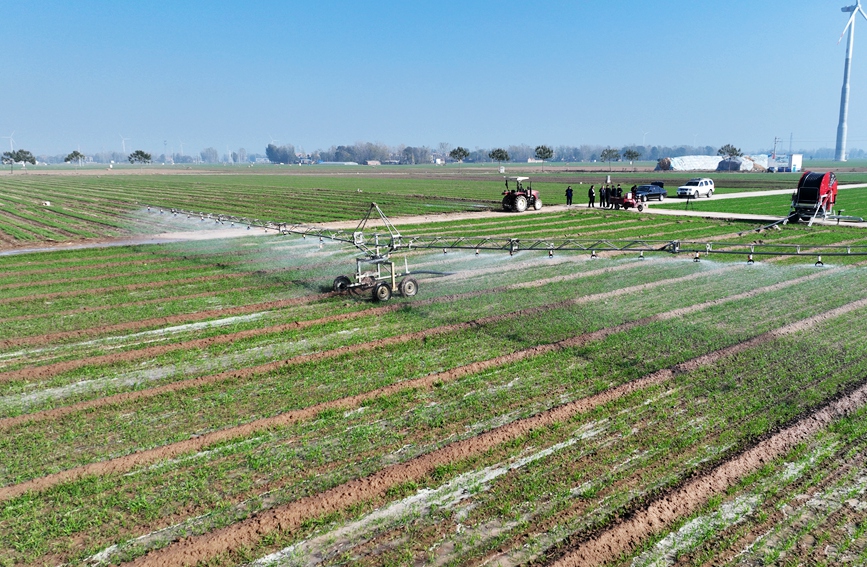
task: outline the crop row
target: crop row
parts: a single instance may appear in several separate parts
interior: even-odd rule
[[[544,337],[550,339],[557,337],[549,335],[545,337],[545,333],[551,333],[553,329],[551,329],[551,322],[550,317],[544,321],[540,321],[538,329],[525,325],[523,320],[521,326],[522,330],[527,332],[529,336],[535,336]],[[115,434],[110,434],[105,438],[98,428],[92,429],[88,425],[88,434],[94,438],[102,438],[108,441],[107,446],[115,448],[115,450],[120,449],[111,439],[118,437],[125,438],[139,435],[131,432],[127,433],[120,431]],[[352,364],[346,372],[338,372],[336,369],[330,372],[331,378],[329,381],[329,389],[333,389],[332,380],[340,375],[351,376],[356,376],[366,374],[359,369],[365,366],[362,364]],[[214,407],[213,402],[204,401],[211,395],[206,392],[197,392],[195,396],[196,401],[196,407],[210,407],[209,412],[221,413],[225,410],[217,410],[216,408],[223,404]],[[233,394],[223,387],[213,390],[213,394],[217,396],[217,399],[234,400],[231,404],[234,406],[238,401],[244,397],[243,395]],[[461,344],[465,344],[469,350],[476,350],[480,348],[478,341],[473,342],[472,337],[457,337]],[[486,331],[485,335],[496,337],[502,337],[509,336],[513,331],[510,325],[505,327],[502,331],[498,332],[491,330]],[[307,390],[311,388],[305,387],[303,383],[299,383],[300,378],[308,373],[301,372],[296,375],[294,372],[292,382],[293,386],[302,390]],[[433,341],[429,346],[425,345],[425,350],[432,349],[435,353],[443,350],[436,346],[439,345],[449,344],[449,342],[443,341]],[[162,411],[158,410],[155,416],[162,415],[176,415],[177,409],[172,410],[171,403],[169,407],[163,407]],[[606,350],[601,356],[601,360],[606,360],[608,356],[613,356],[615,360],[621,357],[617,353]],[[312,367],[310,371],[312,375],[301,382],[313,379],[320,380],[329,378],[320,375],[317,379],[315,367]],[[558,366],[550,361],[543,361],[538,368],[546,369]],[[664,331],[662,332],[654,332],[651,330],[647,335],[665,337],[668,333]],[[88,424],[92,420],[97,424],[102,422],[103,418],[92,416],[88,418]],[[527,375],[527,368],[518,368],[517,373],[521,375]],[[267,383],[257,382],[257,389],[268,388]],[[695,333],[688,333],[686,329],[682,329],[678,334],[678,338],[682,333],[691,336]],[[152,421],[144,414],[139,414],[146,423]],[[640,368],[636,369],[630,368],[624,368],[624,370],[635,370],[640,371],[645,370],[651,370],[648,368]],[[627,340],[620,343],[622,345],[627,346],[634,341]],[[370,387],[369,383],[360,386],[362,389]],[[121,408],[115,408],[120,414],[125,413]],[[74,423],[78,422],[85,425],[76,419],[66,423]],[[150,432],[149,435],[153,435],[153,429],[145,428]],[[788,316],[795,316],[794,311],[790,311]],[[574,316],[566,318],[566,321],[572,321]],[[825,306],[816,306],[811,308],[821,309]],[[81,451],[82,447],[76,443],[75,446]],[[632,363],[635,361],[627,357],[626,360]],[[755,313],[754,317],[760,317],[761,313]],[[713,316],[714,320],[720,316],[718,314]],[[400,365],[400,361],[396,360],[395,364]],[[545,391],[550,393],[550,389],[545,388]],[[180,424],[172,422],[176,427]],[[372,363],[376,364],[376,360],[371,360]],[[206,397],[204,398],[200,397],[203,393]],[[443,361],[435,364],[442,365]],[[163,418],[154,423],[165,420]],[[494,404],[489,407],[498,407]],[[744,327],[749,328],[749,325],[744,325]],[[396,353],[391,357],[396,358]],[[703,336],[700,332],[697,336]],[[667,350],[669,356],[673,356]],[[191,429],[196,430],[195,425]],[[75,436],[67,440],[71,441]],[[593,383],[593,381],[588,380],[589,383]],[[66,427],[61,427],[61,429],[66,429]],[[137,409],[137,415],[140,410]],[[669,335],[668,340],[672,337]],[[183,403],[182,405],[178,407],[183,407]],[[474,408],[476,411],[478,408]]]
[[[674,376],[671,385],[644,391],[565,422],[562,427],[544,428],[526,438],[518,438],[468,460],[455,462],[391,493],[392,499],[426,485],[437,486],[458,475],[516,458],[528,441],[537,447],[561,446],[555,457],[512,469],[490,487],[477,485],[465,514],[440,508],[413,522],[435,522],[434,533],[455,534],[454,521],[474,530],[477,536],[464,542],[465,559],[493,549],[484,533],[496,521],[508,528],[508,520],[516,519],[517,542],[523,542],[524,525],[532,525],[553,514],[561,526],[564,511],[580,520],[572,529],[590,529],[640,500],[644,491],[658,491],[700,469],[705,459],[720,460],[747,441],[783,422],[851,380],[865,369],[859,337],[836,344],[826,329],[808,335],[816,343],[812,352],[850,353],[821,369],[821,381],[812,366],[808,371],[785,358],[791,345],[783,339],[747,352],[724,365]],[[349,475],[370,474],[381,466],[383,453],[403,460],[475,434],[487,427],[543,411],[552,406],[605,388],[591,370],[629,342],[615,335],[602,343],[588,345],[573,353],[556,354],[443,385],[435,389],[388,397],[365,407],[365,412],[326,412],[313,422],[213,448],[192,460],[180,459],[124,477],[106,477],[101,483],[84,480],[48,491],[50,509],[59,512],[86,501],[93,504],[62,514],[61,532],[87,517],[88,540],[97,528],[116,534],[116,528],[96,526],[118,514],[134,525],[153,526],[146,518],[182,509],[193,515],[203,507],[216,506],[210,529],[250,513],[220,504],[229,494],[212,499],[224,490],[245,497],[268,489],[270,506],[336,485]],[[558,362],[574,358],[585,368],[580,374]],[[18,511],[36,503],[32,496],[19,499],[13,504]],[[411,531],[424,544],[431,527]],[[27,539],[52,526],[30,525]],[[295,531],[292,538],[301,538],[319,523]],[[738,389],[719,379],[738,375]],[[355,508],[351,515],[363,513],[373,503]],[[642,336],[665,337],[664,333],[634,333]],[[251,468],[248,479],[238,474],[242,468]],[[648,488],[622,491],[623,484]],[[391,534],[402,539],[406,536],[398,529]],[[577,435],[584,441],[568,444]],[[530,509],[520,502],[536,502]],[[215,460],[203,467],[202,459]]]

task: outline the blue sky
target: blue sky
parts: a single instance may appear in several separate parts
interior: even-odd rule
[[[141,148],[159,155],[165,147],[190,154],[208,146],[261,153],[271,138],[308,150],[363,141],[435,147],[439,143],[486,148],[525,143],[531,145],[732,144],[749,151],[770,147],[778,136],[787,150],[791,133],[795,148],[834,147],[846,41],[836,44],[848,16],[839,10],[846,1],[708,2],[695,0],[531,2],[501,1],[381,2],[291,1],[64,2],[44,0],[5,10],[2,21],[3,87],[0,91],[0,137],[13,132],[16,145],[40,154],[121,150],[121,135],[128,138],[127,151]],[[860,20],[856,36],[849,127],[849,147],[867,147],[867,20]]]

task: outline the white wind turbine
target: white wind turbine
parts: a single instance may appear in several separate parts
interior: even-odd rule
[[[130,140],[129,138],[125,138],[121,135],[119,134],[120,137],[122,141],[122,144],[123,154],[126,154],[125,143],[125,142]]]
[[[269,133],[270,144],[276,146],[276,143],[280,141],[276,139],[274,139]]]
[[[835,157],[835,161],[846,161],[846,143],[848,124],[848,109],[850,85],[850,75],[853,46],[855,23],[858,12],[867,20],[867,16],[861,6],[861,0],[856,0],[856,4],[851,6],[841,8],[841,12],[852,13],[838,41],[838,45],[848,28],[849,34],[847,44],[847,52],[845,62],[843,83],[841,95],[840,115],[837,134]]]
[[[14,146],[13,148],[14,141],[13,137],[14,135],[14,131],[8,136],[3,136],[4,139],[9,139],[10,145],[10,152],[14,152]]]

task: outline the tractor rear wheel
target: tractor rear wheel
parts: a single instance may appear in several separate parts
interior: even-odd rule
[[[351,280],[346,276],[342,275],[335,278],[333,282],[333,291],[340,293],[344,292],[348,290],[351,284]]]
[[[392,290],[389,284],[385,282],[378,282],[373,289],[373,298],[380,302],[386,302],[391,299],[392,295]]]
[[[509,197],[511,196],[507,196],[503,198],[502,202],[503,210],[506,211],[511,211],[513,206],[512,199]]]
[[[517,212],[522,212],[526,211],[528,205],[526,197],[522,195],[520,195],[515,198],[514,207]]]
[[[402,296],[407,297],[411,297],[416,295],[418,290],[418,284],[416,280],[411,277],[407,277],[400,282],[398,288]]]
[[[536,211],[541,210],[543,204],[540,198],[535,198],[533,206]]]

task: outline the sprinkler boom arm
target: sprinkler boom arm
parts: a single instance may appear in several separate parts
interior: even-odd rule
[[[148,207],[149,211],[194,217],[232,226],[239,225],[254,226],[285,234],[298,234],[304,238],[310,236],[353,244],[367,256],[365,262],[380,263],[388,261],[389,254],[398,249],[457,249],[502,251],[513,253],[520,251],[538,251],[552,254],[556,251],[627,252],[651,252],[719,254],[746,254],[782,256],[795,256],[817,253],[827,256],[867,256],[867,244],[840,245],[802,245],[767,242],[745,242],[657,240],[636,239],[626,240],[553,238],[527,239],[503,237],[430,236],[420,235],[403,237],[375,202],[371,204],[366,214],[351,235],[341,229],[330,229],[299,223],[278,222],[227,215]],[[374,232],[366,238],[364,231],[375,210],[389,235]]]
[[[400,233],[374,201],[372,202],[366,214],[359,223],[353,233],[352,243],[360,250],[373,259],[385,257],[391,252],[402,246]],[[374,234],[373,250],[365,240],[364,233],[364,229],[372,216],[375,210],[378,214],[381,221],[389,234],[389,240],[386,251],[383,252],[379,249],[386,244],[380,244],[378,232]]]

